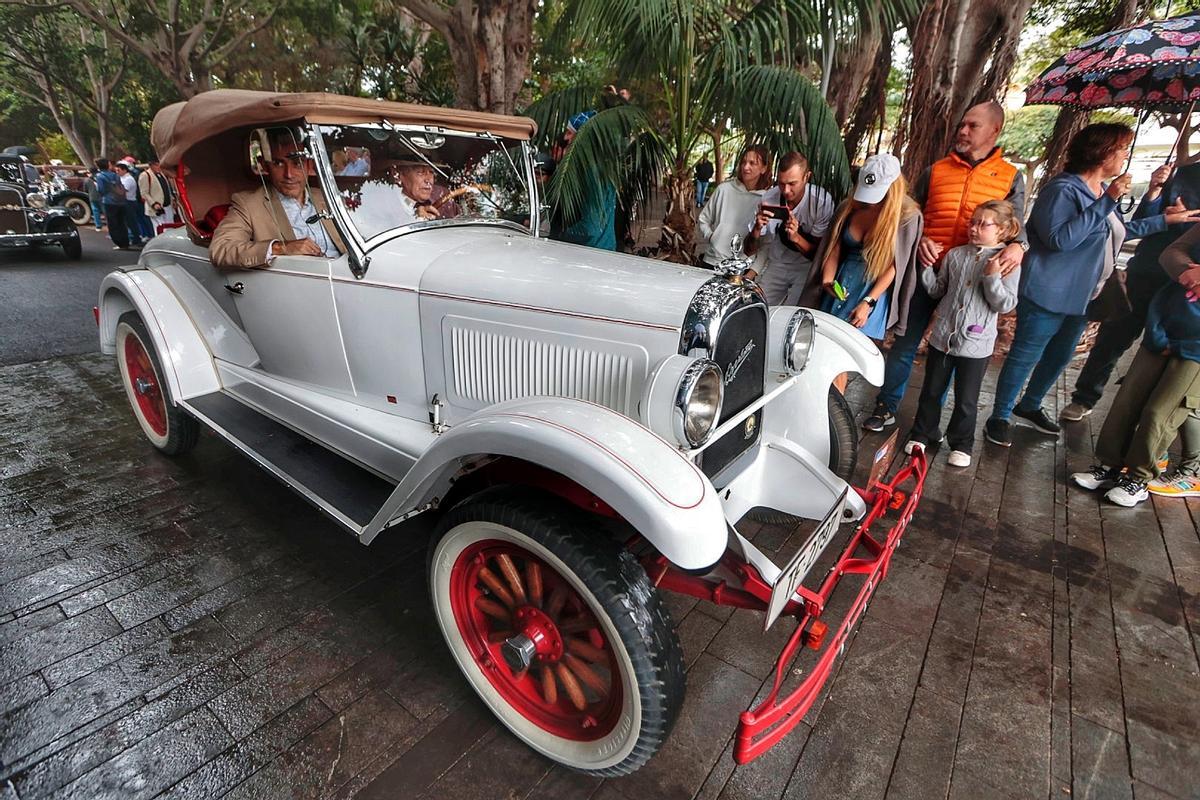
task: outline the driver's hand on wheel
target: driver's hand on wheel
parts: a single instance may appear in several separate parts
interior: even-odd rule
[[[415,212],[418,218],[426,220],[440,219],[441,215],[437,209],[432,205],[419,205],[415,207]]]
[[[305,238],[296,240],[274,242],[272,248],[272,255],[278,256],[285,255],[324,256],[324,254],[320,247],[310,238]]]

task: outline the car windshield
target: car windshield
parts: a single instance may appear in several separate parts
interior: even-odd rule
[[[386,125],[318,125],[336,185],[338,199],[364,241],[412,222],[473,219],[502,219],[530,227],[530,206],[526,173],[527,163],[520,141],[489,135],[456,134],[403,129]]]

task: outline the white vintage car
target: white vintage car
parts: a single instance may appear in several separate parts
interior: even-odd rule
[[[892,479],[861,490],[848,486],[857,450],[853,417],[831,379],[855,371],[876,385],[882,380],[882,355],[857,329],[817,311],[768,305],[737,259],[717,273],[545,240],[528,119],[318,94],[285,95],[220,89],[162,109],[151,133],[185,224],[153,239],[134,266],[107,275],[100,288],[98,318],[102,351],[115,354],[134,415],[151,444],[168,455],[186,452],[206,426],[306,498],[365,544],[419,513],[439,517],[428,555],[432,609],[463,676],[505,725],[532,748],[557,762],[597,775],[627,774],[647,761],[666,739],[682,705],[686,677],[675,630],[658,591],[672,590],[763,612],[766,626],[782,614],[797,620],[770,693],[739,719],[735,756],[741,763],[761,754],[795,726],[813,702],[880,579],[918,501],[926,464],[918,453]],[[311,157],[310,190],[332,200],[320,220],[346,247],[338,258],[278,256],[264,269],[220,272],[209,262],[208,239],[235,191],[267,189],[259,157],[270,158],[271,129],[283,125]],[[788,564],[774,564],[736,529],[746,513],[820,521]],[[434,170],[433,219],[412,220],[397,168],[416,160]],[[860,576],[847,612],[827,630],[821,615],[834,589],[849,575]],[[820,654],[796,687],[784,686],[803,644]],[[893,518],[880,534],[871,529],[891,508]],[[809,575],[823,554],[829,570]]]

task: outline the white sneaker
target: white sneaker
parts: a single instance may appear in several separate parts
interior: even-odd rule
[[[1060,412],[1060,419],[1067,421],[1079,421],[1086,417],[1092,413],[1092,408],[1079,403],[1071,402]]]
[[[948,465],[955,467],[966,467],[970,466],[972,459],[970,454],[962,451],[954,450],[948,455]]]
[[[1125,507],[1133,507],[1147,499],[1149,495],[1147,488],[1147,482],[1136,479],[1126,475],[1120,475],[1116,485],[1105,494],[1106,499],[1115,504]]]
[[[926,447],[924,443],[917,440],[909,440],[904,447],[905,454],[910,455],[915,451],[925,451]]]
[[[1121,468],[1112,468],[1102,465],[1095,465],[1085,472],[1079,472],[1071,474],[1071,480],[1082,488],[1092,491],[1100,489],[1106,490],[1115,486],[1121,474]]]

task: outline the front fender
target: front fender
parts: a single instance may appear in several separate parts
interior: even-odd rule
[[[875,386],[882,385],[884,376],[884,357],[872,340],[848,322],[825,312],[809,309],[816,321],[816,335],[809,363],[804,372],[812,370],[831,381],[834,376],[843,372],[858,371],[870,383]]]
[[[103,353],[114,354],[116,329],[120,316],[128,311],[136,311],[142,319],[153,342],[173,399],[180,400],[217,391],[221,385],[210,351],[186,310],[166,283],[152,271],[141,269],[112,272],[103,279],[99,292],[99,326],[100,348]]]
[[[837,375],[848,372],[858,372],[875,386],[883,382],[884,359],[874,342],[848,323],[825,312],[809,309],[814,317],[816,334],[808,362],[798,375],[795,385],[773,401],[764,411],[763,425],[766,432],[796,443],[827,464],[830,454],[828,396],[831,384]],[[786,377],[768,372],[765,381],[764,392],[772,392]],[[772,320],[778,313],[789,319],[795,307],[779,307],[772,310]]]
[[[486,408],[442,434],[414,465],[370,524],[363,531],[359,539],[366,544],[391,523],[445,495],[452,479],[465,463],[483,456],[507,456],[531,462],[571,479],[608,504],[675,565],[687,570],[705,569],[717,562],[727,547],[728,535],[722,504],[707,477],[678,450],[633,420],[603,406],[566,398],[537,397],[509,401]]]

